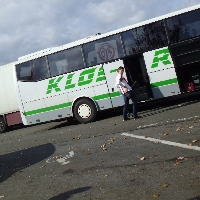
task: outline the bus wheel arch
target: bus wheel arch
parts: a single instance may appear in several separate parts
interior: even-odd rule
[[[2,133],[6,132],[6,131],[8,127],[4,116],[0,115],[0,133]]]
[[[93,122],[96,117],[98,109],[98,108],[94,100],[90,98],[86,97],[79,97],[81,98],[77,98],[73,103],[73,107],[72,108],[75,119],[79,121],[81,123],[88,123]]]

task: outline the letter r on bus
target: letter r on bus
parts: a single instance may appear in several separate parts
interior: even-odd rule
[[[164,49],[155,51],[155,53],[153,61],[151,68],[155,68],[158,67],[159,63],[160,62],[161,62],[165,65],[171,64],[171,61],[169,59],[170,53],[168,48]]]

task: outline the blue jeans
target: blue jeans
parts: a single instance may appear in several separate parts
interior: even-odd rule
[[[126,94],[122,94],[122,95],[124,99],[123,115],[123,118],[126,119],[127,119],[127,114],[129,113],[128,110],[129,104],[129,100],[131,99],[133,104],[132,107],[132,114],[134,118],[137,118],[137,104],[136,97],[133,91],[132,90],[130,91]]]

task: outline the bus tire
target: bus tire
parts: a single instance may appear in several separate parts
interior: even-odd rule
[[[74,108],[74,115],[75,119],[79,121],[81,123],[88,123],[94,121],[95,117],[96,119],[97,110],[95,104],[90,100],[86,98],[83,98],[79,100],[75,103]]]
[[[7,128],[7,126],[3,117],[0,117],[0,133],[2,133],[6,132]]]

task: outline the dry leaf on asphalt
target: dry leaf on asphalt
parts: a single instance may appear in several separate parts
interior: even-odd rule
[[[188,146],[193,146],[193,143],[189,143]]]
[[[192,143],[198,142],[198,140],[193,140]]]
[[[141,157],[140,160],[145,160],[145,157]]]
[[[157,156],[155,153],[154,155],[150,156],[150,158],[153,158]]]
[[[153,194],[154,199],[155,198],[157,198],[161,195],[157,194]]]
[[[191,127],[187,127],[190,128],[194,128],[194,126],[189,126]]]
[[[0,196],[0,198],[4,198],[4,196]]]
[[[182,130],[181,126],[180,128],[179,126],[176,131],[178,131]]]
[[[170,185],[167,184],[163,184],[162,188],[166,188]]]

